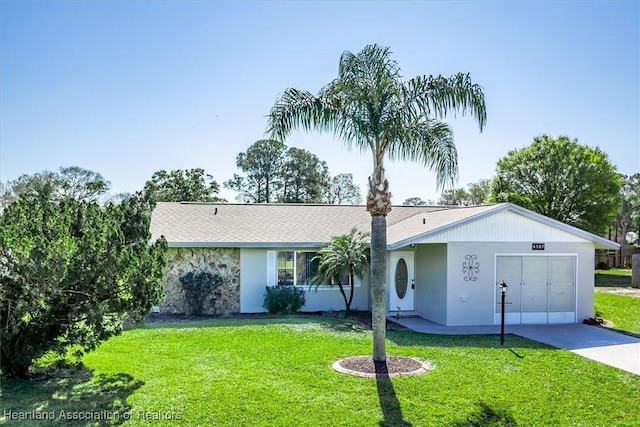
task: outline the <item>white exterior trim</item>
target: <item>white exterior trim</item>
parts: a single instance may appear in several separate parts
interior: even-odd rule
[[[396,250],[412,244],[460,242],[470,241],[483,242],[540,242],[581,243],[590,242],[595,244],[597,248],[618,249],[620,245],[601,237],[513,204],[505,204],[485,212],[414,236],[388,245],[388,250]]]

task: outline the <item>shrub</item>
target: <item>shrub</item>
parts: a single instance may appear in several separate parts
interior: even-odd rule
[[[271,287],[267,286],[265,291],[263,307],[271,314],[291,314],[299,311],[305,303],[305,293],[302,288],[293,286],[275,286]]]
[[[123,316],[130,312],[142,316],[162,300],[167,244],[164,237],[151,244],[149,228],[153,202],[139,195],[133,195],[119,204],[107,203],[104,207],[93,201],[83,201],[67,197],[58,197],[49,192],[36,195],[24,195],[9,205],[0,215],[0,370],[10,376],[27,377],[34,361],[49,352],[63,358],[72,350],[77,356],[94,349],[103,341],[121,332]]]
[[[184,290],[188,313],[194,315],[201,315],[204,311],[204,307],[205,301],[213,295],[214,300],[216,296],[215,290],[222,284],[222,278],[217,274],[206,271],[201,271],[195,272],[191,271],[186,273],[179,278]]]

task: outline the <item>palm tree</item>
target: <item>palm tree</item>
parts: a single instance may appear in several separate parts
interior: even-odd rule
[[[317,96],[305,91],[289,88],[277,99],[268,117],[268,135],[283,142],[295,129],[329,131],[344,142],[348,148],[355,146],[362,150],[370,150],[373,157],[373,173],[369,180],[367,208],[371,215],[371,278],[373,345],[373,359],[377,362],[386,362],[385,339],[386,327],[385,310],[386,249],[386,216],[391,210],[389,185],[384,173],[383,161],[386,155],[391,160],[409,160],[422,162],[427,168],[436,172],[438,189],[457,180],[457,156],[451,128],[440,120],[457,111],[475,116],[482,131],[486,121],[486,111],[482,87],[472,83],[469,74],[457,74],[450,77],[419,76],[403,82],[398,64],[392,59],[389,48],[376,45],[369,45],[357,54],[346,51],[341,55],[337,78],[322,88]]]
[[[345,314],[350,311],[354,293],[354,277],[362,279],[367,270],[369,263],[368,255],[369,251],[368,238],[370,233],[362,233],[355,227],[347,234],[332,237],[330,241],[324,244],[314,259],[318,261],[318,273],[312,280],[313,285],[318,286],[322,284],[332,284],[337,282],[346,306]],[[350,285],[350,292],[348,298],[345,292],[344,285]],[[340,280],[346,276],[348,277],[348,283],[344,283]]]

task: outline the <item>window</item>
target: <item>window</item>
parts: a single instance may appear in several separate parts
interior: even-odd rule
[[[277,285],[294,285],[295,267],[295,252],[290,252],[277,252],[277,266],[276,270],[277,274]]]
[[[270,286],[275,285],[284,285],[307,286],[311,284],[311,279],[317,274],[319,261],[315,258],[318,252],[294,251],[268,251],[268,261],[269,265],[268,272],[268,283]],[[344,285],[348,285],[348,275],[346,275],[339,281]],[[275,269],[271,266],[275,265]]]
[[[318,252],[307,252],[279,251],[277,254],[277,265],[276,269],[277,275],[277,285],[309,285],[313,277],[317,274],[318,268],[318,260],[314,259]]]

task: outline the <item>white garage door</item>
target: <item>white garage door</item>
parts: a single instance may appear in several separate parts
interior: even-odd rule
[[[553,256],[509,256],[496,257],[496,301],[494,321],[498,325],[501,320],[501,293],[498,285],[503,282],[507,284],[507,291],[505,297],[505,324],[575,323],[576,257],[571,255]]]

